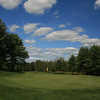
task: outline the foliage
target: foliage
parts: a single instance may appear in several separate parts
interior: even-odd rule
[[[72,55],[69,60],[68,63],[69,67],[69,71],[72,72],[73,75],[73,72],[76,72],[76,57],[73,55]]]
[[[100,75],[100,46],[94,46],[96,45],[93,46],[89,48],[84,47],[80,48],[79,55],[78,53],[77,59],[78,71],[82,72],[86,74],[96,75]]]
[[[28,54],[27,51],[26,51],[21,39],[17,36],[19,35],[13,34],[6,32],[7,29],[5,25],[2,21],[1,19],[0,21],[0,69],[5,69],[11,71],[15,71],[16,64],[17,65],[24,63],[26,58],[28,58]]]
[[[90,74],[96,75],[100,75],[100,46],[95,46],[95,45],[91,47],[90,50],[90,57],[91,61],[92,65],[91,63],[91,68],[88,70],[90,70]]]
[[[57,58],[56,65],[56,71],[64,71],[64,66],[65,68],[66,64],[64,60],[64,58],[59,58],[58,60]]]

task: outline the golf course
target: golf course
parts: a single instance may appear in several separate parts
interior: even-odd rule
[[[100,77],[96,76],[77,75],[57,74],[47,73],[37,72],[33,72],[19,73],[21,74],[17,73],[11,72],[13,73],[7,72],[0,72],[0,100],[100,100]]]

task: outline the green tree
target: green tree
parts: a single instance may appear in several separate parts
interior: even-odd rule
[[[90,58],[89,49],[86,47],[81,47],[79,51],[79,53],[77,57],[77,60],[78,72],[81,72],[85,74],[88,74],[88,72],[91,66],[91,62]]]
[[[44,66],[45,68],[45,66],[43,62],[44,61],[38,60],[35,62],[35,70],[40,72],[44,72],[45,70]]]
[[[5,25],[2,21],[1,19],[0,22],[0,69],[4,68],[5,66],[7,70],[8,65],[9,66],[9,70],[11,71],[15,71],[15,66],[20,64],[24,63],[26,58],[28,58],[28,54],[27,51],[26,51],[21,39],[17,36],[19,35],[14,34],[11,34],[6,31],[7,29]]]
[[[64,67],[66,66],[65,63],[64,58],[60,57],[62,58],[57,59],[56,62],[56,71],[64,71]]]
[[[2,20],[0,18],[0,69],[4,68],[2,67],[6,65],[6,45],[5,41],[6,41],[5,37],[7,36],[6,27]]]
[[[90,70],[90,74],[99,75],[100,75],[100,46],[97,46],[95,45],[91,47],[90,50],[90,57],[92,65],[91,66]]]
[[[10,71],[14,71],[15,70],[15,66],[18,64],[20,64],[24,63],[26,58],[28,58],[28,54],[27,51],[26,51],[22,41],[18,36],[19,35],[14,34],[10,34],[6,37],[7,51],[7,63],[8,61],[10,66],[9,67]]]
[[[73,55],[72,55],[69,60],[68,63],[69,67],[69,71],[72,72],[72,75],[74,71],[75,73],[76,69],[76,57]]]
[[[49,70],[49,72],[55,72],[56,70],[56,62],[54,61],[49,61],[48,63],[47,61],[47,66]]]

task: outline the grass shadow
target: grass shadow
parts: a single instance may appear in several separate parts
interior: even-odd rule
[[[84,99],[89,100],[100,100],[100,89],[76,89],[56,90],[44,89],[28,88],[20,88],[8,86],[6,86],[2,84],[0,84],[0,100],[86,100]]]

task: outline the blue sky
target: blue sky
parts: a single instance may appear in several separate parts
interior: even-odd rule
[[[63,58],[68,59],[72,54],[77,55],[78,51],[81,46],[90,46],[94,44],[99,45],[100,45],[100,0],[0,0],[0,17],[6,24],[8,28],[8,31],[14,34],[18,34],[23,40],[24,45],[25,45],[30,57],[28,60],[30,62],[38,59],[45,60],[52,60],[56,59],[60,57],[65,57]]]

